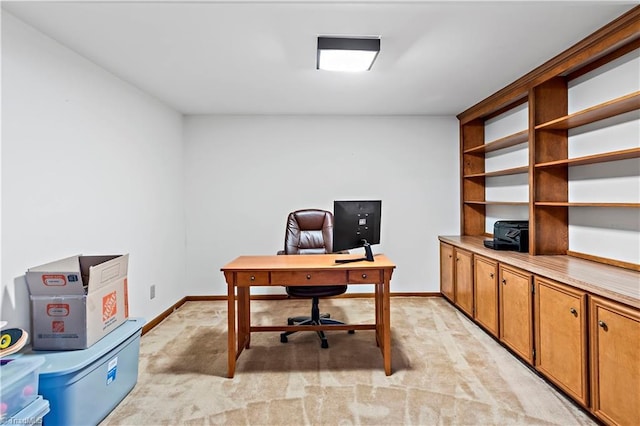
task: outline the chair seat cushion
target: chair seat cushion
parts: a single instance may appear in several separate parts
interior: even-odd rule
[[[286,291],[288,295],[295,297],[325,297],[336,296],[345,293],[347,289],[347,285],[337,285],[335,286],[290,286],[286,287]]]

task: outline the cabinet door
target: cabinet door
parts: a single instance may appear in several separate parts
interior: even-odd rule
[[[473,273],[472,260],[473,256],[471,252],[462,250],[455,248],[455,302],[458,307],[470,316],[473,316]]]
[[[533,339],[532,326],[533,322],[532,309],[532,289],[531,285],[532,275],[526,272],[504,265],[499,265],[499,277],[500,281],[499,288],[499,315],[500,319],[499,328],[500,340],[528,363],[533,364]]]
[[[540,277],[535,277],[535,320],[534,324],[536,353],[535,358],[535,367],[549,379],[584,406],[588,408],[587,351],[587,332],[586,293]]]
[[[453,303],[455,299],[454,276],[454,251],[453,246],[444,243],[440,243],[440,273],[441,293]]]
[[[498,266],[496,261],[476,255],[474,257],[474,319],[493,335],[498,337]]]
[[[591,375],[592,393],[592,409],[595,415],[607,423],[622,425],[637,425],[640,420],[640,312],[595,296],[590,298]]]

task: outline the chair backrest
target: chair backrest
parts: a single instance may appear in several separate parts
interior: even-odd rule
[[[333,227],[333,216],[331,212],[317,209],[305,209],[295,211],[289,214],[286,228],[284,254],[317,254],[332,253]]]

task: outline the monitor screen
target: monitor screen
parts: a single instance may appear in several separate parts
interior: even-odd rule
[[[369,255],[371,245],[380,243],[381,200],[353,200],[351,201],[334,201],[333,251],[337,252],[361,247],[365,247]]]

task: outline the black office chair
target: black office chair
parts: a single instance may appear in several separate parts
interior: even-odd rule
[[[287,220],[284,249],[277,254],[292,255],[324,254],[332,252],[333,224],[333,214],[328,211],[313,209],[304,209],[290,213]],[[319,310],[319,298],[330,297],[346,293],[347,285],[336,285],[332,286],[287,286],[286,291],[289,296],[293,297],[312,298],[311,316],[288,317],[288,325],[309,325],[332,324],[341,325],[345,323],[330,318],[330,314],[321,314]],[[321,340],[321,348],[328,348],[328,341],[323,331],[316,331]],[[289,336],[297,331],[282,332],[280,337],[281,343],[286,343]],[[349,330],[349,333],[353,334],[355,330]]]

